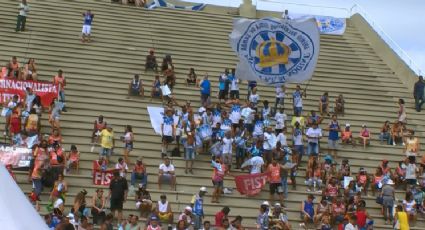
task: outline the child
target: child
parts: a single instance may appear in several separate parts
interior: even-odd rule
[[[69,172],[71,166],[75,166],[78,174],[79,170],[79,163],[80,153],[75,145],[71,145],[70,151],[67,155],[67,172]]]
[[[232,158],[232,147],[234,140],[231,136],[231,134],[228,130],[228,132],[226,132],[225,136],[222,141],[223,145],[222,150],[223,155],[222,156],[222,161],[227,167],[229,169],[231,168]]]
[[[91,29],[91,25],[94,17],[94,13],[93,15],[89,9],[87,12],[83,13],[84,21],[83,27],[82,30],[82,42],[90,42]]]
[[[355,144],[355,140],[353,139],[352,132],[350,129],[350,124],[346,124],[345,129],[342,133],[342,135],[341,140],[343,145],[348,144],[351,142],[351,143],[354,148]]]

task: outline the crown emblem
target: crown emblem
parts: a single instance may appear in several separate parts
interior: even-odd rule
[[[288,59],[291,52],[291,49],[286,45],[282,42],[276,41],[273,37],[270,41],[266,41],[262,43],[257,47],[256,51],[257,55],[259,58],[259,66],[263,68],[270,67],[280,64],[286,64],[288,63]]]

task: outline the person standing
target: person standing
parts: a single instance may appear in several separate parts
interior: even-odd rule
[[[297,84],[295,92],[293,94],[293,106],[294,114],[298,114],[300,115],[302,114],[303,104],[302,100],[303,94],[303,92],[301,90],[301,86]]]
[[[208,79],[208,75],[207,73],[204,77],[204,78],[200,83],[201,101],[201,105],[209,104],[210,102],[211,88],[211,84],[209,80]]]
[[[102,130],[99,135],[100,138],[99,139],[101,147],[100,152],[100,156],[106,156],[108,164],[110,160],[110,156],[112,155],[113,149],[115,145],[114,133],[112,128],[110,125],[106,125],[107,128]]]
[[[59,100],[61,104],[60,105],[61,109],[63,112],[67,112],[65,105],[65,92],[66,80],[62,70],[60,68],[57,75],[53,77],[53,82],[54,84],[59,86]]]
[[[29,5],[28,5],[26,0],[22,0],[22,1],[19,5],[19,13],[17,19],[16,32],[22,31],[26,31],[25,30],[26,19],[29,11],[30,10]]]
[[[202,220],[204,217],[203,202],[203,198],[204,196],[207,192],[207,188],[205,187],[201,187],[199,191],[199,193],[195,194],[192,198],[191,203],[193,211],[194,219],[194,229],[201,229],[202,221]]]
[[[121,177],[119,171],[114,171],[112,180],[111,180],[109,188],[109,193],[108,197],[110,200],[110,207],[111,211],[114,215],[117,210],[117,215],[118,223],[121,223],[122,217],[123,203],[127,200],[128,188],[127,181],[125,178]]]
[[[87,12],[83,13],[84,21],[82,31],[82,42],[90,42],[91,28],[92,23],[94,16],[95,15],[91,13],[91,10],[87,10]]]
[[[414,86],[414,90],[413,94],[415,101],[415,107],[417,112],[420,112],[422,106],[425,102],[424,92],[425,88],[425,83],[423,79],[423,76],[419,76],[418,80],[415,84]]]
[[[395,194],[394,183],[390,178],[382,188],[380,196],[381,196],[383,200],[383,204],[384,219],[386,224],[392,223],[393,221],[393,210],[395,198]]]
[[[329,134],[328,137],[328,145],[329,155],[333,156],[336,160],[337,154],[337,145],[339,138],[339,133],[341,130],[339,124],[337,120],[337,116],[334,114],[333,116],[332,114],[332,119],[329,124],[328,127]]]

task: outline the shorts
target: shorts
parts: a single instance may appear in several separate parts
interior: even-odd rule
[[[133,143],[132,142],[130,143],[125,143],[125,146],[124,146],[127,150],[128,151],[132,151],[133,149]]]
[[[194,148],[185,148],[184,157],[185,160],[195,160],[195,152]]]
[[[230,98],[232,99],[236,99],[234,98],[239,99],[239,90],[231,90],[230,93]]]
[[[214,185],[214,188],[223,188],[224,186],[224,185],[223,181],[216,181],[212,180],[212,184]]]
[[[338,147],[338,140],[332,140],[328,139],[328,149],[336,150]]]
[[[300,156],[304,155],[304,145],[294,145],[294,151],[300,155],[302,155]]]
[[[91,25],[83,25],[82,32],[84,35],[90,35],[91,33]]]
[[[112,211],[119,210],[117,211],[122,211],[123,209],[123,200],[121,199],[110,199],[110,210]]]
[[[226,94],[225,91],[226,90],[220,90],[219,93],[219,99],[225,99]]]
[[[101,147],[100,150],[100,155],[102,156],[106,156],[108,157],[112,155],[112,149],[110,148],[105,148]]]
[[[172,142],[173,141],[173,137],[171,136],[162,136],[162,142],[164,142],[168,144]]]
[[[130,96],[139,96],[140,94],[140,93],[139,89],[131,89],[130,92]]]
[[[245,124],[244,126],[246,130],[247,128],[248,132],[252,133],[254,129],[254,125],[252,124]]]
[[[294,114],[301,114],[302,112],[302,107],[294,107]]]
[[[417,179],[406,179],[406,183],[410,185],[416,185],[417,183]]]
[[[172,178],[172,175],[170,174],[163,174],[160,179],[160,182],[165,183],[170,183]]]
[[[241,147],[237,147],[236,150],[236,158],[245,158],[246,154],[245,148]]]
[[[278,194],[282,194],[283,192],[283,188],[281,184],[282,183],[271,183],[269,184],[270,194],[272,195],[277,193]]]
[[[319,152],[319,147],[318,143],[311,143],[311,142],[307,144],[307,155],[310,155],[317,156]]]

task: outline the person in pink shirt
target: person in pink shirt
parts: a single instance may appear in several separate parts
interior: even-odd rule
[[[223,207],[221,211],[217,212],[215,215],[215,226],[218,227],[223,227],[222,222],[223,219],[227,219],[228,217],[229,212],[230,214],[230,208],[226,206],[224,207]]]

